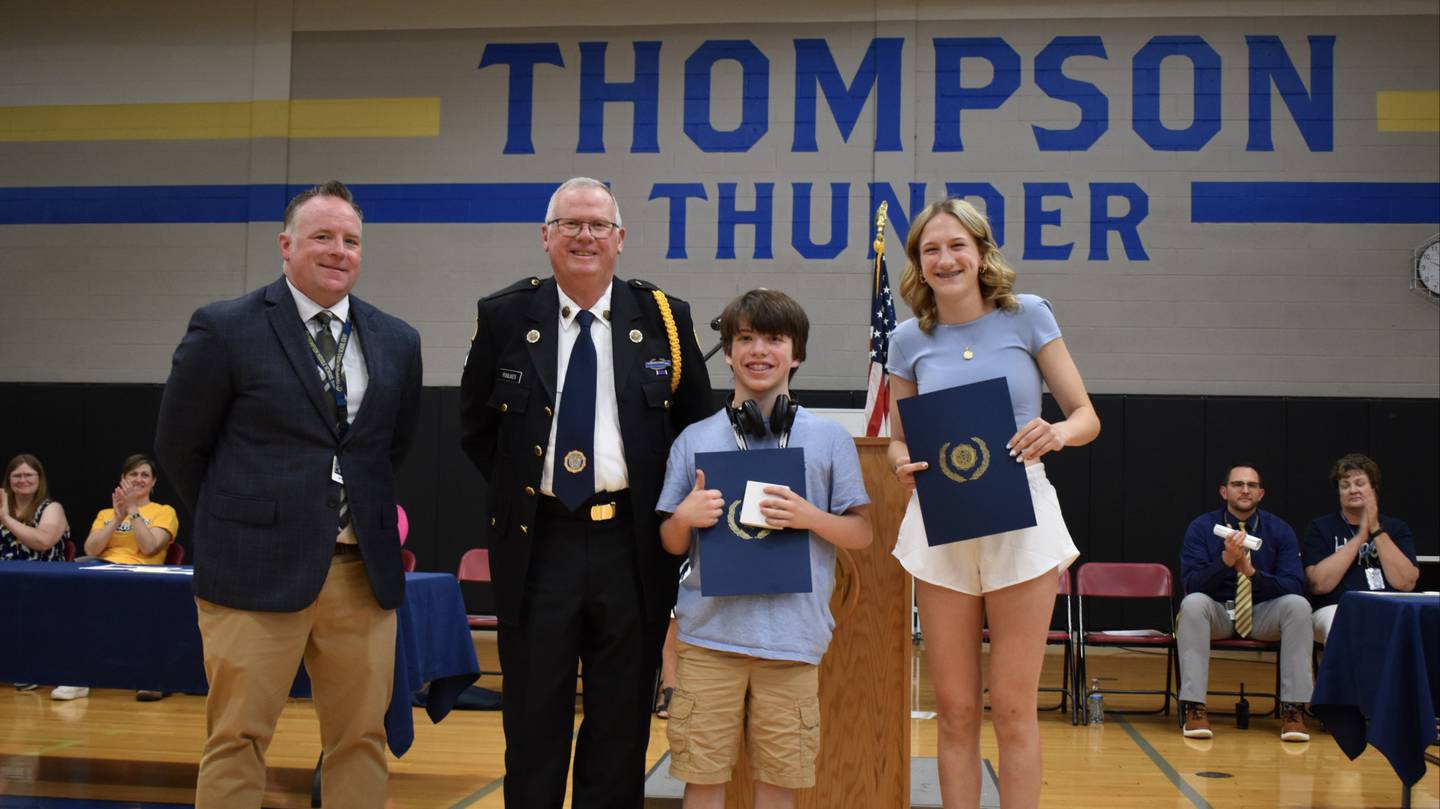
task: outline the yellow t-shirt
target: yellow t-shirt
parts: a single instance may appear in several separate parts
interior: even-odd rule
[[[115,564],[163,564],[170,542],[153,554],[142,555],[127,517],[114,531],[106,548],[101,552],[100,557]],[[178,516],[173,507],[152,502],[140,507],[139,514],[147,526],[168,531],[172,543],[178,535]],[[92,525],[91,532],[115,520],[114,508],[100,510]]]

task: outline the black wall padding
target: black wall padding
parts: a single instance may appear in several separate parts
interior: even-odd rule
[[[1091,446],[1068,449],[1047,458],[1047,474],[1057,489],[1070,530],[1082,554],[1080,561],[1140,561],[1164,563],[1174,571],[1179,598],[1178,553],[1185,528],[1194,515],[1219,507],[1218,485],[1229,464],[1242,459],[1260,465],[1267,491],[1263,507],[1287,520],[1300,536],[1311,518],[1339,507],[1327,475],[1330,463],[1351,450],[1369,453],[1382,467],[1381,510],[1407,520],[1415,532],[1420,555],[1440,556],[1440,400],[1106,395],[1093,397],[1103,432]],[[97,511],[107,506],[123,458],[134,452],[151,452],[161,385],[0,383],[0,463],[21,451],[36,454],[46,466],[53,496],[65,506],[76,543],[82,542]],[[464,551],[479,544],[485,507],[484,481],[459,448],[458,388],[425,388],[415,444],[399,475],[400,499],[412,524],[408,546],[417,556],[418,570],[454,572]],[[864,391],[798,391],[795,395],[814,406],[862,406]],[[1093,617],[1112,626],[1165,622],[1164,609],[1136,613],[1100,608]],[[155,498],[180,509],[182,544],[190,545],[190,514],[176,499],[162,468]],[[473,613],[489,610],[487,587],[466,587],[467,604]],[[1435,587],[1434,565],[1422,565],[1422,586]],[[1045,417],[1058,418],[1059,408],[1047,396]]]

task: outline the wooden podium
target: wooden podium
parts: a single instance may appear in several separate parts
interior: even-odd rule
[[[897,482],[886,456],[887,438],[855,438],[866,487],[872,502],[873,545],[861,551],[838,550],[835,591],[830,604],[837,626],[820,670],[821,742],[816,788],[798,791],[796,805],[802,809],[832,809],[836,807],[908,807],[910,803],[910,734],[912,643],[910,578],[891,554],[909,495]],[[743,746],[728,793],[726,809],[751,809],[753,789]]]

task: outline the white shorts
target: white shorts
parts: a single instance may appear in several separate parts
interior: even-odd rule
[[[1033,579],[1054,569],[1065,570],[1080,555],[1065,525],[1055,489],[1046,478],[1043,463],[1035,463],[1026,468],[1037,523],[1034,527],[931,547],[927,542],[918,496],[912,495],[902,522],[893,554],[910,574],[922,581],[976,596]]]

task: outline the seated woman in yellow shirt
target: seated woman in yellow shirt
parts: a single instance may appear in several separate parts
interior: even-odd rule
[[[160,564],[164,561],[167,549],[178,533],[178,517],[173,507],[152,502],[150,496],[157,479],[152,461],[144,455],[137,454],[128,457],[123,465],[119,484],[112,493],[112,508],[99,511],[84,544],[84,555],[119,564]]]
[[[120,482],[112,493],[112,508],[99,511],[84,544],[84,559],[99,559],[118,564],[163,564],[168,548],[178,532],[178,517],[173,507],[152,502],[150,496],[156,481],[153,462],[146,455],[136,454],[127,458],[122,467]],[[71,700],[89,696],[89,687],[61,685],[53,689],[50,696],[56,700]],[[163,692],[144,690],[137,692],[137,699],[144,701],[158,700],[164,696]]]

